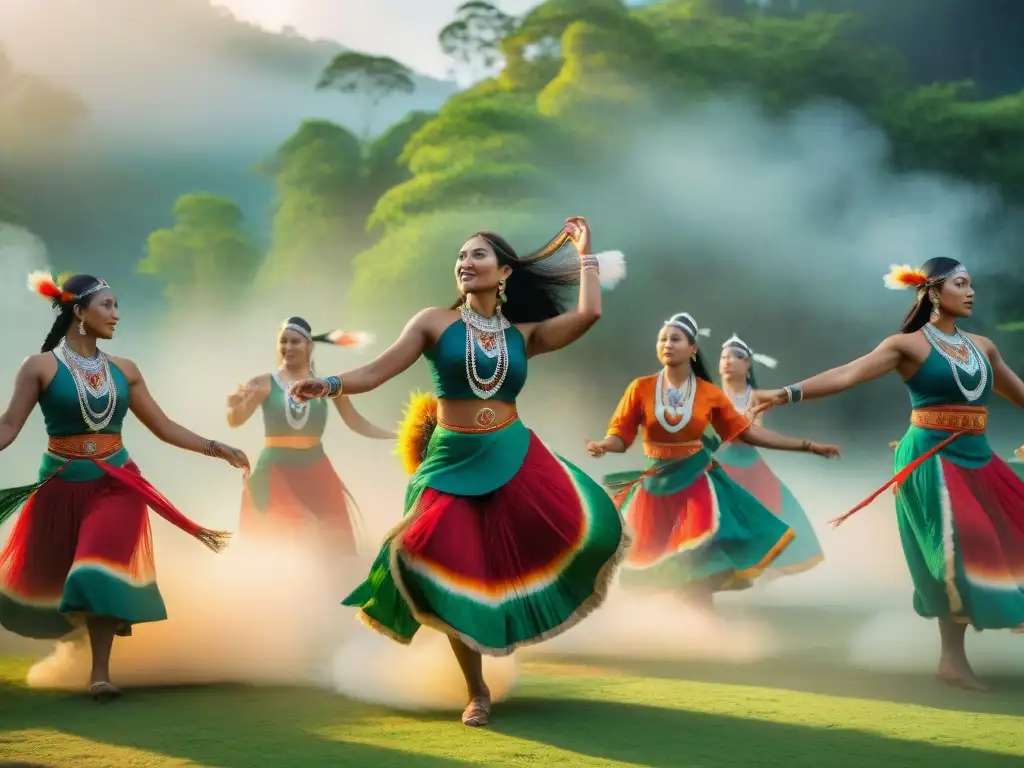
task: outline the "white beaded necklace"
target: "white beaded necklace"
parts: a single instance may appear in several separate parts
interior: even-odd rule
[[[311,411],[310,405],[312,401],[301,403],[295,402],[289,392],[291,381],[285,379],[283,371],[279,370],[272,374],[276,382],[283,392],[284,396],[284,410],[286,421],[292,429],[298,431],[303,429],[308,422]]]
[[[490,318],[482,316],[463,303],[459,308],[466,331],[465,365],[467,381],[473,394],[480,399],[489,399],[497,394],[504,381],[508,371],[508,353],[505,332],[511,326],[507,319],[502,316],[499,307],[495,315]],[[485,379],[478,374],[476,363],[476,351],[478,347],[489,359],[497,359],[494,374]]]
[[[655,400],[655,416],[660,425],[669,433],[676,433],[682,430],[691,420],[696,390],[696,376],[691,370],[684,385],[678,389],[670,387],[667,395],[663,393],[665,386],[665,372],[663,368],[659,373],[656,381]],[[675,424],[670,424],[666,417],[667,412],[680,420]],[[668,398],[669,404],[664,401]]]
[[[929,323],[922,328],[925,337],[931,345],[949,364],[957,387],[968,402],[973,402],[979,399],[984,392],[988,381],[988,367],[984,357],[976,345],[956,327],[952,335],[943,332]],[[980,372],[979,382],[975,388],[967,389],[962,382],[959,374],[961,370],[966,374],[972,376]],[[947,347],[955,348],[966,353],[966,360],[961,360],[947,351]]]
[[[55,355],[70,373],[75,384],[81,415],[86,427],[93,432],[100,432],[108,426],[112,420],[117,406],[117,388],[112,383],[112,377],[108,358],[99,349],[92,358],[83,358],[70,348],[65,337],[54,351]],[[94,410],[89,399],[90,394],[96,399],[107,398],[106,406],[99,412]]]

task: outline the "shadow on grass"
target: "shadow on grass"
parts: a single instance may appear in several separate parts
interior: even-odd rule
[[[903,766],[994,768],[1020,768],[1021,756],[1000,755],[973,749],[899,740],[860,731],[776,723],[651,706],[592,700],[555,700],[543,698],[518,698],[504,704],[490,730],[581,754],[655,768],[821,768],[863,768],[870,765]]]
[[[0,683],[0,717],[4,730],[47,729],[117,747],[131,748],[225,768],[287,768],[291,766],[372,766],[376,768],[407,768],[412,763],[421,768],[467,768],[476,764],[454,759],[415,755],[398,750],[329,738],[318,733],[321,729],[335,728],[390,712],[363,706],[324,691],[294,688],[253,688],[235,685],[131,689],[122,700],[105,705],[93,703],[83,694],[68,694],[30,690],[20,686]]]

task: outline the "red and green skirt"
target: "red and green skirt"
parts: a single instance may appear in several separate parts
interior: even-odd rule
[[[351,495],[324,452],[321,444],[308,448],[264,447],[243,491],[240,519],[241,535],[272,535],[276,538],[314,526],[319,534],[325,537],[331,551],[338,554],[355,554],[357,547],[354,519],[356,507]]]
[[[896,509],[902,545],[914,586],[913,609],[926,618],[946,618],[982,629],[1024,630],[1024,480],[1004,461],[992,453],[984,435],[961,435],[911,472],[896,491]],[[944,433],[912,425],[895,449],[894,464],[896,473],[949,437]]]
[[[31,638],[48,639],[61,638],[76,629],[85,615],[100,615],[120,619],[119,635],[130,634],[130,625],[166,619],[166,609],[156,581],[148,506],[216,550],[224,545],[223,535],[193,524],[144,479],[124,448],[105,460],[64,459],[44,453],[39,483],[0,492],[0,522],[16,514],[16,522],[0,558],[0,625],[14,633]]]
[[[794,540],[771,564],[766,571],[768,576],[788,575],[806,571],[823,561],[824,556],[817,536],[807,514],[788,487],[775,475],[756,448],[741,442],[730,442],[715,453],[715,457],[730,479],[757,499],[794,531]]]
[[[739,486],[714,462],[706,449],[684,459],[661,460],[649,459],[646,471],[624,472],[606,476],[604,480],[633,535],[633,545],[621,571],[621,583],[628,588],[661,589],[682,589],[699,584],[710,584],[714,590],[746,589],[781,555],[794,539],[794,531],[752,495]]]
[[[408,445],[400,445],[409,466],[411,455],[422,458],[408,485],[404,519],[386,538],[367,579],[344,600],[344,605],[358,607],[362,621],[398,642],[408,643],[422,624],[456,637],[478,652],[499,656],[563,633],[599,606],[630,541],[621,518],[602,486],[552,452],[518,420],[491,433],[454,432],[434,422],[430,399],[420,401],[421,409],[411,411],[402,432]]]

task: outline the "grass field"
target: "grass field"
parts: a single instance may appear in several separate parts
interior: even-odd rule
[[[30,690],[21,685],[31,660],[7,656],[0,660],[0,759],[41,765],[109,768],[124,766],[214,766],[228,768],[307,766],[348,766],[450,768],[461,766],[643,766],[653,768],[812,767],[843,768],[941,766],[996,768],[1024,766],[1024,680],[995,680],[991,694],[972,694],[949,690],[927,676],[880,675],[834,665],[829,658],[782,659],[745,665],[548,661],[526,663],[514,698],[496,706],[493,725],[485,730],[464,728],[453,713],[403,713],[360,704],[324,690],[283,687],[214,686],[132,690],[123,700],[101,707],[78,695]]]

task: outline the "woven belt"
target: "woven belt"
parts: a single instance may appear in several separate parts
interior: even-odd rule
[[[943,406],[913,409],[911,416],[911,426],[954,433],[984,434],[987,426],[987,408],[975,406]]]
[[[108,458],[123,449],[122,435],[117,434],[96,434],[92,435],[84,435],[53,437],[49,437],[47,451],[52,454],[67,459],[103,459]]]
[[[500,422],[496,422],[496,415],[493,409],[484,407],[477,413],[477,426],[457,426],[448,424],[438,419],[437,425],[451,432],[467,434],[484,434],[499,431],[519,419],[517,410],[513,405],[512,414]]]
[[[273,448],[308,449],[317,447],[321,442],[320,438],[312,436],[300,435],[288,435],[286,436],[269,436],[264,439],[264,447]]]
[[[703,442],[698,439],[679,443],[643,442],[644,455],[649,458],[659,460],[666,460],[686,458],[700,452],[704,446]]]

